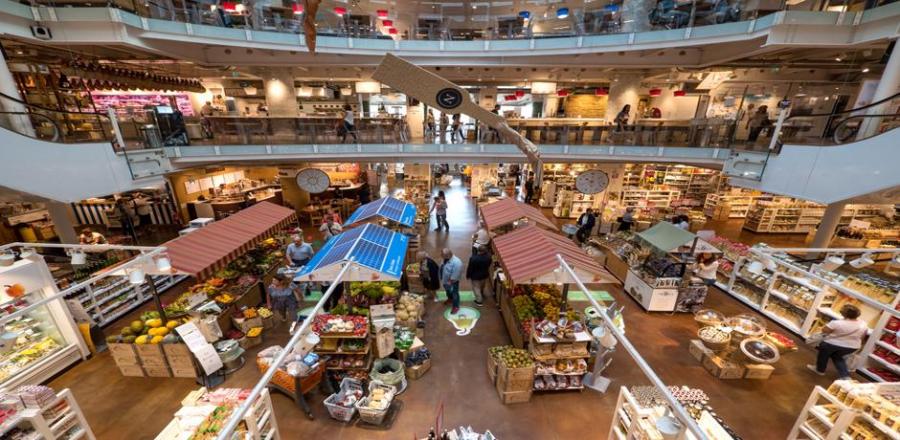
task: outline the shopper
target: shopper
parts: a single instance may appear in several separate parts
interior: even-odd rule
[[[339,304],[344,292],[344,287],[343,282],[339,282],[335,287],[330,297],[329,296],[324,305],[325,310],[329,311],[335,307]],[[324,295],[331,284],[330,282],[324,282],[324,281],[320,283],[320,289],[322,294]]]
[[[133,198],[133,204],[139,220],[139,225],[144,228],[151,226],[152,221],[150,201],[143,194],[139,193]]]
[[[457,138],[460,143],[464,142],[465,138],[462,131],[461,114],[457,113],[452,116],[451,135],[451,143],[457,143]]]
[[[354,119],[354,114],[352,108],[349,104],[345,104],[343,108],[343,118],[342,123],[343,125],[341,142],[346,142],[347,134],[351,134],[353,138],[354,142],[358,142],[358,137],[357,137]]]
[[[334,221],[334,217],[330,215],[325,215],[325,222],[321,226],[319,230],[323,233],[324,240],[327,242],[329,240],[342,232],[342,226]]]
[[[442,251],[443,262],[440,268],[440,276],[442,285],[447,294],[447,299],[443,304],[452,304],[451,314],[456,314],[459,310],[460,301],[459,294],[459,283],[462,272],[462,263],[460,259],[454,255],[449,248],[444,248]]]
[[[483,248],[489,251],[490,239],[490,235],[485,224],[483,220],[479,220],[479,228],[476,232],[473,237],[473,250],[472,248],[473,255],[479,249]]]
[[[449,123],[449,119],[446,113],[441,113],[439,121],[439,128],[440,132],[439,141],[441,143],[445,143],[447,130]]]
[[[419,274],[426,296],[432,298],[434,302],[439,301],[436,292],[440,286],[440,276],[439,271],[440,269],[436,261],[430,257],[425,251],[419,251],[416,256],[417,261],[419,264]]]
[[[292,242],[287,247],[285,253],[286,263],[291,266],[298,267],[305,266],[311,259],[314,253],[312,246],[308,243],[304,242],[302,235],[294,235],[292,238]]]
[[[80,244],[85,245],[94,245],[107,244],[106,238],[101,234],[92,230],[92,229],[87,227],[82,230],[81,236],[80,234],[79,239]]]
[[[442,227],[449,233],[449,225],[447,221],[447,213],[448,205],[443,191],[439,191],[438,196],[434,197],[434,202],[430,211],[435,213],[435,217],[437,225],[435,229],[436,233],[440,231]]]
[[[341,215],[335,210],[333,209],[329,209],[325,217],[327,218],[331,218],[333,222],[338,224],[339,226],[343,223]]]
[[[596,218],[592,208],[587,208],[585,212],[580,215],[577,221],[578,231],[577,229],[576,236],[578,242],[584,242],[589,238],[596,224]]]
[[[619,231],[630,231],[633,226],[634,222],[634,207],[627,207],[623,216],[619,220]]]
[[[480,247],[470,258],[466,270],[466,278],[470,280],[472,285],[473,291],[475,297],[474,304],[479,307],[483,305],[488,283],[490,268],[492,260],[485,247]]]
[[[626,104],[622,109],[616,116],[614,120],[614,124],[616,125],[616,131],[620,132],[625,130],[625,126],[627,126],[631,108],[630,104]]]
[[[678,215],[673,218],[672,223],[677,227],[683,230],[689,231],[690,227],[689,217],[685,215]]]
[[[524,201],[527,204],[531,204],[534,194],[535,178],[533,170],[532,172],[529,172],[528,177],[524,185],[525,196]]]
[[[425,130],[425,139],[434,139],[436,134],[435,119],[433,113],[428,109],[426,113]]]
[[[816,365],[807,365],[807,368],[820,375],[825,375],[829,359],[834,363],[839,375],[839,379],[850,379],[850,374],[845,358],[861,348],[863,340],[867,333],[868,329],[867,323],[859,318],[861,313],[857,307],[849,304],[841,308],[840,313],[843,319],[833,320],[822,328],[823,340],[819,343]]]
[[[708,286],[713,286],[716,282],[716,275],[719,264],[718,258],[713,254],[704,252],[699,255],[694,270],[694,274],[699,278]]]
[[[298,286],[290,280],[290,277],[282,273],[276,273],[267,289],[267,307],[275,312],[275,314],[282,321],[286,320],[291,322],[297,319],[298,306],[301,299],[299,292]]]
[[[748,143],[755,143],[763,129],[771,125],[771,121],[768,116],[766,105],[761,105],[753,115],[748,122],[749,133],[748,138]]]
[[[208,100],[201,109],[200,113],[201,119],[201,126],[205,139],[212,139],[213,137],[212,125],[210,117],[214,116],[216,110]]]

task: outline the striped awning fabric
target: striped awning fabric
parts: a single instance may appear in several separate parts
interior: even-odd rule
[[[592,278],[581,280],[586,283],[619,283],[610,273],[570,239],[559,234],[530,225],[495,238],[492,244],[509,279],[515,284],[534,284],[536,279],[551,273],[560,267],[556,254],[561,255],[568,265]]]
[[[482,217],[488,230],[491,231],[501,227],[523,219],[527,219],[529,223],[541,225],[541,226],[555,231],[558,230],[555,224],[542,213],[540,209],[524,203],[519,202],[512,198],[507,198],[502,200],[481,206],[480,208]]]
[[[166,247],[173,268],[179,272],[201,279],[210,278],[212,274],[251,249],[278,230],[285,228],[296,222],[295,210],[267,202],[261,202],[226,218],[212,223],[187,235],[172,240],[162,245]]]

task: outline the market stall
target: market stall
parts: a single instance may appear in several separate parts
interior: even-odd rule
[[[719,254],[719,250],[694,234],[679,228],[668,222],[661,222],[646,230],[636,234],[630,244],[633,248],[629,252],[627,261],[623,259],[619,252],[607,252],[607,264],[617,268],[621,276],[622,262],[626,262],[628,266],[624,281],[624,290],[647,311],[691,311],[703,303],[706,295],[706,286],[685,274],[694,254],[707,252]]]
[[[512,198],[508,198],[491,203],[479,205],[479,210],[486,227],[491,233],[500,234],[525,225],[538,225],[545,229],[556,231],[558,230],[555,224],[542,213],[539,209],[527,204],[519,202]]]
[[[356,209],[344,223],[344,227],[348,227],[362,222],[374,220],[376,217],[391,222],[400,226],[411,227],[415,226],[416,212],[416,208],[413,203],[407,202],[391,197],[385,197],[363,205]]]
[[[563,313],[573,319],[577,316],[577,311],[566,311],[568,286],[575,281],[568,273],[561,271],[557,255],[561,255],[573,268],[578,277],[590,283],[618,283],[613,276],[570,240],[558,234],[544,230],[533,225],[528,225],[494,239],[491,244],[503,272],[498,275],[501,281],[495,290],[507,328],[515,346],[521,348],[528,344],[532,334],[531,327],[533,319],[556,319]]]
[[[219,388],[215,390],[201,388],[189,393],[181,402],[182,406],[168,425],[154,439],[159,440],[174,440],[188,438],[202,438],[207,439],[216,438],[223,426],[223,422],[227,420],[237,407],[248,400],[251,390],[234,388]],[[251,402],[250,410],[243,414],[240,426],[235,432],[240,438],[250,440],[277,440],[281,438],[269,392],[264,391]]]

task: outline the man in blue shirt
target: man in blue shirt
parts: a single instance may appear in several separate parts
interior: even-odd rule
[[[314,254],[314,250],[310,244],[303,241],[302,235],[298,234],[292,237],[292,242],[287,247],[285,253],[285,258],[288,265],[294,267],[299,268],[308,264]],[[311,293],[311,289],[308,283],[303,283],[303,289],[305,296],[309,296]]]
[[[459,292],[459,283],[462,273],[462,263],[460,259],[453,255],[452,251],[448,248],[444,248],[442,251],[443,262],[441,266],[440,273],[441,282],[447,294],[448,299],[445,302],[446,305],[452,303],[451,314],[456,314],[459,310],[460,301]]]

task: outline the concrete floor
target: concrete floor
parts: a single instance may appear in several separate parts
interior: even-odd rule
[[[480,431],[489,429],[500,439],[545,439],[606,438],[619,387],[649,384],[631,359],[620,349],[607,373],[614,381],[606,395],[592,391],[536,392],[529,403],[506,406],[500,403],[485,370],[487,347],[509,343],[507,332],[492,300],[487,301],[475,329],[468,336],[457,336],[451,324],[441,317],[444,306],[429,302],[425,342],[433,354],[433,368],[399,397],[405,405],[390,430],[374,430],[345,425],[329,418],[322,402],[326,396],[319,389],[308,395],[316,420],[310,421],[287,397],[275,393],[273,399],[282,438],[378,439],[423,438],[442,407],[444,426],[470,425]],[[617,286],[600,285],[625,306],[626,334],[665,383],[704,388],[716,410],[744,439],[768,439],[785,438],[814,384],[827,385],[831,379],[814,376],[803,366],[813,361],[814,352],[802,345],[798,352],[786,355],[776,367],[775,375],[768,381],[724,381],[711,377],[688,353],[688,343],[697,333],[691,315],[647,314]],[[55,389],[72,389],[98,439],[152,439],[164,428],[180,405],[180,399],[197,386],[191,379],[122,377],[108,353],[102,353],[87,361],[80,363],[50,383]],[[448,189],[450,234],[429,232],[422,245],[436,256],[441,247],[450,247],[466,262],[477,215],[464,187],[454,186]],[[728,314],[755,313],[724,293],[714,289],[706,300],[708,306]],[[226,380],[225,386],[250,388],[261,376],[252,363],[256,350],[249,350],[247,365]],[[262,347],[287,342],[286,326],[265,334]],[[164,294],[166,298],[178,295],[180,287]],[[137,311],[120,321],[126,323],[141,312]],[[588,304],[574,303],[581,309]],[[107,329],[113,333],[119,326]]]

